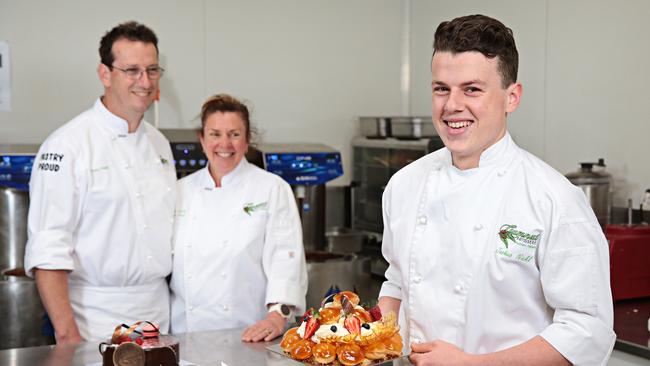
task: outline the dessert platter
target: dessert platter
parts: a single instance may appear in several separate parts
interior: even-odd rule
[[[394,312],[382,315],[379,307],[365,308],[359,305],[359,296],[352,291],[344,291],[326,297],[318,310],[310,309],[304,314],[300,326],[289,329],[284,335],[279,345],[282,353],[287,357],[312,365],[374,365],[402,356],[402,339],[400,335],[396,317]],[[277,346],[268,348],[276,353]]]
[[[173,366],[178,365],[180,361],[179,354],[179,343],[177,339],[168,335],[160,335],[158,326],[147,321],[141,321],[129,326],[125,324],[118,325],[109,343],[105,342],[100,343],[99,350],[102,355],[102,366],[111,366],[142,365],[149,366]]]

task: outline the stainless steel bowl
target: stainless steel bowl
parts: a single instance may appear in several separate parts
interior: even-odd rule
[[[384,139],[391,136],[390,119],[386,117],[360,117],[359,120],[360,125],[361,135],[368,138]]]
[[[392,136],[399,139],[416,139],[433,137],[437,135],[431,119],[431,117],[391,117],[391,126]]]

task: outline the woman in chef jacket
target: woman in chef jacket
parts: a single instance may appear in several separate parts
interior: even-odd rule
[[[249,163],[245,156],[251,137],[249,112],[246,106],[230,95],[221,94],[212,97],[204,103],[201,113],[200,141],[209,163],[205,168],[180,180],[178,184],[178,198],[175,217],[173,272],[170,286],[172,291],[171,324],[173,333],[236,328],[246,328],[242,336],[243,341],[271,340],[282,334],[290,315],[304,312],[307,278],[300,221],[295,200],[289,185],[278,176],[265,171]]]

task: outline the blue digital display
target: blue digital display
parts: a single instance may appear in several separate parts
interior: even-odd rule
[[[265,155],[266,169],[270,172],[280,176],[291,185],[316,185],[323,184],[342,175],[343,171],[340,153],[334,152],[319,152],[317,153],[271,153]]]
[[[29,191],[29,183],[31,172],[35,157],[34,155],[0,155],[0,186],[12,187],[24,191]]]

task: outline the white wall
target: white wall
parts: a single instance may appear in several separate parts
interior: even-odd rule
[[[342,150],[347,175],[335,183],[344,184],[349,180],[350,140],[357,130],[356,118],[361,115],[396,115],[401,113],[400,68],[402,45],[402,5],[409,0],[253,1],[182,0],[156,1],[92,1],[0,0],[0,40],[9,41],[12,54],[12,112],[0,112],[0,143],[38,143],[60,125],[91,105],[102,90],[95,73],[99,37],[118,22],[135,19],[153,27],[160,39],[161,61],[168,71],[161,83],[161,127],[196,127],[198,122],[195,118],[203,101],[212,93],[229,92],[248,101],[264,142],[322,142]],[[410,0],[410,104],[405,108],[415,115],[430,115],[430,60],[432,37],[438,22],[465,14],[482,13],[496,17],[513,29],[520,53],[520,79],[525,87],[522,104],[509,120],[510,131],[518,143],[564,173],[578,169],[578,162],[605,157],[609,169],[616,177],[616,203],[622,205],[629,196],[637,205],[644,189],[650,187],[649,150],[650,127],[645,107],[650,96],[647,86],[650,73],[645,65],[650,55],[650,30],[645,26],[650,4],[647,0],[628,0],[623,3],[603,0],[490,1],[470,0],[439,1]]]
[[[650,12],[650,2],[645,0],[628,0],[621,2],[578,0],[566,1],[554,0],[549,3],[546,104],[546,160],[560,171],[574,170],[577,161],[592,161],[599,157],[604,157],[609,170],[615,177],[615,205],[625,206],[629,196],[637,206],[645,189],[650,188],[650,118],[647,110],[650,105],[650,30],[647,25]]]

